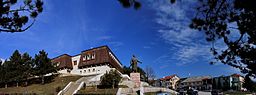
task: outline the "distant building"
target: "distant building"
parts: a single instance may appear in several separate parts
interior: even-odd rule
[[[215,77],[212,79],[213,83],[213,89],[223,90],[224,91],[231,90],[235,90],[239,91],[243,89],[243,86],[242,88],[244,81],[244,79],[241,75],[237,74],[233,74],[229,76],[223,76]]]
[[[180,79],[176,74],[174,75],[167,76],[165,77],[160,79],[161,83],[162,81],[162,86],[167,87],[171,89],[177,89],[178,83],[178,82]]]
[[[209,81],[210,81],[211,77],[209,76],[197,76],[195,77],[189,77],[180,82],[179,87],[179,88],[186,89],[190,87],[198,90],[208,90],[212,89],[211,84]]]
[[[158,80],[151,80],[153,81],[153,85],[151,86],[158,87],[162,87],[162,84],[160,79],[156,79]]]
[[[122,70],[122,66],[123,67],[121,63],[111,50],[110,50],[108,46],[102,46],[100,47],[94,48],[83,51],[79,54],[73,56],[66,54],[61,55],[52,59],[51,61],[55,64],[58,69],[58,72],[64,75],[77,75],[88,76],[95,75],[95,76],[99,75],[99,77],[96,79],[94,80],[98,81],[100,80],[100,76],[103,75],[108,71],[109,71],[112,69],[118,70],[121,75]]]
[[[203,81],[203,85],[201,90],[212,90],[212,78],[206,78],[201,81]]]

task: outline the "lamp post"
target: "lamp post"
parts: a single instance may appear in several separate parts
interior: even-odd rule
[[[61,89],[64,89],[64,82],[63,84],[64,80],[62,78],[61,82],[62,80],[62,85]]]
[[[112,79],[112,87],[114,90],[114,79]]]

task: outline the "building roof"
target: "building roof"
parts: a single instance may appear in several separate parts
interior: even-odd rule
[[[98,47],[87,50],[82,51],[80,61],[78,67],[81,68],[90,66],[95,65],[105,64],[106,63],[112,66],[112,67],[116,68],[120,71],[122,71],[122,65],[115,55],[114,54],[109,48],[108,46],[101,46],[99,47]],[[95,59],[91,60],[82,60],[83,57],[87,55],[91,55],[89,54],[95,54]]]
[[[235,77],[240,77],[242,75],[238,74],[234,73],[236,74],[233,74],[230,76]]]
[[[52,60],[57,59],[55,58],[59,58],[65,55],[68,56],[72,57],[68,54],[62,54],[58,56],[51,59]]]
[[[64,68],[68,68],[72,69],[73,68],[72,63],[72,57],[81,56],[80,59],[79,64],[78,62],[78,67],[81,68],[94,65],[98,65],[107,63],[107,64],[111,65],[111,66],[116,68],[120,71],[122,71],[122,65],[118,58],[115,55],[110,49],[108,46],[104,45],[99,47],[93,48],[86,50],[84,50],[79,54],[72,56],[71,56],[67,54],[63,54],[54,58],[52,58],[52,62],[55,63],[60,63],[58,67],[59,69]],[[89,55],[94,54],[95,54],[95,59],[85,60],[83,60],[83,57],[89,54]]]
[[[183,81],[181,82],[192,82],[201,81],[205,79],[210,79],[212,77],[210,76],[197,76],[195,77],[190,77],[186,79]]]
[[[71,56],[67,54],[62,54],[64,55],[61,55],[52,59],[52,61],[51,59],[52,63],[56,63],[58,64],[57,68],[58,66],[58,69],[67,68],[72,69],[73,68],[72,63]]]
[[[178,77],[175,73],[174,75],[166,76],[160,79],[161,80],[169,80],[176,76]]]
[[[108,52],[109,50],[121,65],[123,64],[120,62],[120,61],[112,51],[107,45],[102,45],[104,46],[101,46],[89,49],[81,51],[84,52],[93,50],[100,49],[104,48],[104,47],[108,49]],[[80,55],[81,55],[81,54],[80,53]]]

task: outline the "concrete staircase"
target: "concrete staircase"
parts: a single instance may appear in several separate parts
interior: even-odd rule
[[[96,76],[87,76],[83,77],[79,79],[75,82],[71,82],[68,86],[67,84],[68,87],[67,88],[62,90],[58,95],[73,95],[74,93],[79,87],[81,83],[89,84],[90,83],[90,79],[94,78]]]
[[[65,95],[73,95],[73,94],[78,87],[79,87],[80,83],[71,83],[69,89],[68,87],[67,91],[63,92],[64,94]]]

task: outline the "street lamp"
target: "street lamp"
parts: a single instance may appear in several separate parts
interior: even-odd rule
[[[113,83],[112,88],[114,89],[115,82],[113,78],[112,81],[112,85]]]
[[[61,82],[62,80],[62,85],[61,89],[65,88],[64,87],[64,80],[62,78]]]

